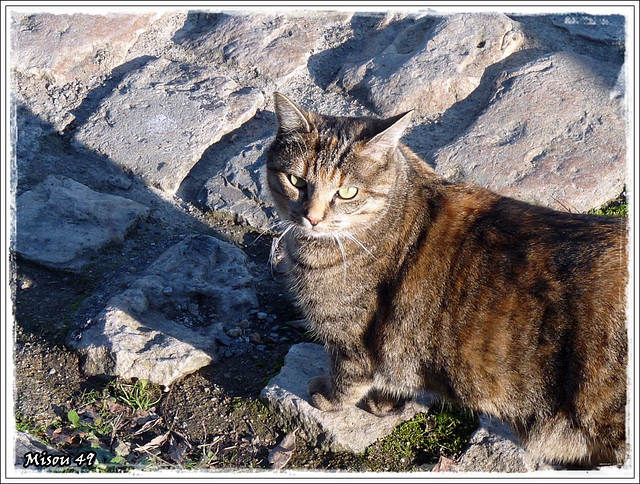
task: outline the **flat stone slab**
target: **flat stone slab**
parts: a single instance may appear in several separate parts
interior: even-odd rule
[[[307,390],[307,383],[310,378],[328,373],[329,367],[328,357],[322,345],[310,343],[301,343],[292,346],[285,358],[284,366],[279,374],[271,380],[261,393],[260,399],[291,429],[300,428],[297,434],[312,444],[326,450],[360,453],[377,440],[390,434],[397,425],[414,417],[417,413],[427,411],[429,407],[425,403],[408,402],[401,414],[380,418],[355,406],[347,409],[335,412],[323,412],[312,406]]]
[[[479,85],[486,68],[518,51],[524,43],[524,35],[518,23],[503,14],[456,14],[447,16],[437,16],[427,15],[414,19],[409,18],[395,21],[407,22],[407,26],[394,39],[372,58],[361,60],[362,54],[356,53],[346,61],[337,78],[337,84],[353,94],[365,93],[366,99],[380,115],[387,116],[414,109],[422,115],[433,115],[443,112],[455,103],[465,98]],[[372,32],[374,40],[376,32]]]
[[[97,192],[69,178],[51,175],[33,189],[23,193],[16,199],[16,252],[25,258],[51,268],[76,271],[82,269],[92,258],[109,244],[122,242],[129,230],[137,224],[140,219],[147,216],[148,208],[141,204],[122,197]]]
[[[537,471],[552,471],[554,467],[535,458],[520,446],[519,440],[508,425],[501,421],[486,415],[480,415],[479,420],[480,426],[471,436],[468,446],[463,453],[457,460],[453,472],[488,472],[511,473],[525,473]]]
[[[347,13],[327,11],[282,12],[281,13],[263,12],[256,13],[236,12],[232,14],[220,13],[194,12],[185,26],[175,35],[174,40],[181,48],[183,57],[188,63],[214,65],[221,64],[255,78],[259,77],[280,84],[304,67],[314,48],[321,39],[327,27],[334,25],[347,27],[351,14]]]
[[[107,157],[118,165],[140,177],[149,184],[173,195],[183,180],[208,147],[249,120],[264,103],[264,97],[258,89],[240,86],[232,79],[216,70],[157,58],[128,73],[111,94],[102,101],[97,109],[75,134],[74,141]]]
[[[209,236],[199,235],[188,237],[165,252],[126,291],[110,300],[105,309],[70,341],[82,355],[82,371],[88,375],[104,375],[143,379],[167,386],[186,375],[217,360],[218,341],[227,342],[229,338],[223,331],[224,327],[247,317],[249,311],[257,306],[257,298],[247,266],[247,258],[241,250],[232,245]]]
[[[562,52],[545,56],[513,70],[503,72],[492,102],[461,137],[435,153],[436,170],[451,180],[472,182],[507,196],[565,211],[584,212],[598,207],[620,195],[626,180],[626,120],[621,100],[611,95],[617,74],[615,67],[602,62],[596,63],[583,56]]]

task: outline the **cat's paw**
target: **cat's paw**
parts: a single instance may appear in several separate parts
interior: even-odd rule
[[[407,400],[403,398],[395,398],[373,389],[369,394],[366,395],[362,402],[365,410],[379,417],[383,417],[391,415],[395,415],[401,413],[404,409]]]
[[[343,407],[336,401],[331,381],[329,375],[324,375],[312,378],[308,381],[308,390],[313,406],[324,411],[333,411],[338,410]]]

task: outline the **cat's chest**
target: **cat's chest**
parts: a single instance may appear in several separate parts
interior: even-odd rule
[[[332,312],[351,312],[355,306],[363,307],[371,305],[371,301],[375,299],[378,268],[375,263],[357,254],[353,255],[340,256],[336,260],[335,253],[318,251],[310,255],[299,251],[285,259],[290,279],[291,286],[299,301],[309,309]],[[307,255],[312,263],[301,263],[301,257]]]

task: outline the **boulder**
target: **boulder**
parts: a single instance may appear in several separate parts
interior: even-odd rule
[[[549,471],[554,470],[553,466],[535,458],[528,452],[521,447],[518,439],[513,433],[510,427],[499,420],[486,415],[480,415],[479,419],[480,423],[479,427],[471,437],[468,446],[457,460],[453,472],[486,472],[509,473],[524,473],[536,471]]]
[[[75,271],[80,270],[88,264],[94,256],[111,244],[122,242],[127,234],[150,211],[143,205],[122,197],[97,192],[74,180],[60,176],[51,175],[33,189],[25,192],[16,199],[16,237],[15,250],[20,256],[50,268]]]
[[[90,89],[100,85],[105,76],[110,75],[113,69],[126,61],[128,52],[142,33],[151,26],[159,15],[155,13],[132,14],[116,13],[102,15],[41,13],[37,14],[13,13],[11,20],[11,68],[14,74],[12,81],[13,88],[31,108],[33,112],[60,129],[73,119],[70,111],[78,107]]]
[[[524,42],[524,35],[518,23],[503,14],[456,14],[442,17],[428,15],[416,17],[387,45],[383,42],[377,45],[385,47],[373,57],[362,60],[362,54],[357,53],[347,60],[338,74],[336,84],[352,94],[362,96],[382,117],[414,109],[420,114],[430,116],[442,113],[455,103],[465,98],[478,86],[486,68],[504,59],[520,49]]]
[[[210,236],[199,235],[188,237],[165,252],[123,293],[111,299],[103,311],[71,339],[71,343],[82,354],[82,370],[87,375],[104,375],[143,379],[163,385],[170,385],[175,381],[215,361],[218,341],[226,342],[228,338],[223,332],[224,325],[242,320],[257,304],[257,298],[247,266],[247,258],[240,249]]]
[[[329,365],[328,357],[322,345],[310,343],[301,343],[292,346],[285,358],[284,365],[278,375],[262,390],[260,398],[276,415],[286,427],[292,429],[299,428],[298,435],[311,444],[326,450],[360,453],[377,440],[390,434],[397,425],[412,418],[418,413],[428,410],[428,400],[408,402],[401,414],[380,418],[356,406],[335,412],[322,412],[311,405],[307,389],[307,383],[310,378],[328,373]]]
[[[74,141],[107,157],[118,165],[140,177],[148,184],[154,186],[171,195],[175,193],[180,184],[208,147],[253,117],[264,101],[262,93],[256,89],[239,85],[229,77],[215,70],[163,59],[155,59],[127,73],[110,95],[104,98],[96,110],[75,134]]]
[[[181,48],[173,50],[173,54],[186,62],[201,65],[217,65],[221,64],[230,69],[239,71],[243,77],[248,77],[250,83],[260,83],[266,80],[279,86],[298,70],[303,69],[316,44],[320,41],[326,28],[334,24],[345,26],[352,14],[347,13],[320,11],[274,13],[270,12],[250,13],[246,12],[222,13],[192,12],[184,26],[174,37],[174,41]]]
[[[452,180],[473,182],[504,195],[561,210],[584,212],[597,207],[617,197],[623,190],[626,179],[626,125],[625,114],[619,98],[610,96],[618,74],[616,67],[605,63],[596,63],[584,56],[562,52],[541,57],[523,66],[502,73],[492,101],[464,134],[435,153],[434,159],[437,171]]]

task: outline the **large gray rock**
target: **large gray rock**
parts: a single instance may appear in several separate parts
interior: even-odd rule
[[[568,13],[564,15],[554,15],[551,17],[554,24],[567,30],[571,33],[591,40],[600,41],[620,45],[624,43],[625,33],[625,17],[622,15],[613,15],[599,16],[582,13]]]
[[[74,118],[70,111],[79,106],[89,90],[101,84],[105,76],[111,74],[112,70],[126,61],[129,49],[135,44],[139,36],[152,25],[158,14],[154,13],[131,14],[125,13],[115,13],[103,15],[41,13],[36,15],[15,12],[11,19],[11,51],[12,87],[30,107],[32,111],[60,130]]]
[[[454,470],[456,472],[478,472],[523,473],[537,471],[545,471],[554,470],[553,466],[534,458],[531,454],[522,448],[519,441],[510,428],[502,422],[485,415],[480,415],[480,426],[471,437],[468,446],[463,453],[457,460]]]
[[[443,112],[455,103],[465,98],[479,85],[486,68],[513,54],[523,45],[524,35],[518,23],[503,14],[457,14],[443,17],[425,16],[415,18],[393,40],[372,58],[362,60],[363,54],[357,53],[348,59],[338,75],[337,84],[352,94],[364,96],[380,115],[389,115],[413,109],[420,114],[432,116]]]
[[[193,12],[183,27],[173,39],[180,48],[172,50],[172,55],[192,64],[201,65],[223,65],[253,79],[253,83],[261,83],[266,79],[279,85],[284,82],[298,70],[303,69],[316,44],[320,41],[325,30],[333,25],[346,26],[352,14],[327,11],[318,11],[275,13],[270,12],[250,13],[245,12],[219,13]]]
[[[105,375],[144,379],[166,386],[216,360],[217,340],[227,341],[222,327],[244,319],[250,309],[257,307],[257,298],[247,266],[247,258],[240,249],[212,237],[200,235],[188,237],[165,252],[123,293],[111,299],[105,309],[85,328],[73,338],[72,343],[83,357],[82,370],[87,375]]]
[[[526,65],[503,73],[492,101],[464,135],[435,154],[436,170],[449,179],[473,182],[505,195],[562,210],[581,212],[598,207],[616,197],[622,192],[626,177],[626,119],[620,100],[610,94],[617,75],[615,66],[594,62],[585,57],[563,52],[542,57]]]
[[[284,366],[279,374],[271,380],[261,393],[261,399],[277,416],[286,426],[292,429],[299,427],[298,434],[310,443],[325,450],[360,453],[377,440],[390,434],[397,425],[428,409],[426,403],[408,402],[401,414],[380,418],[355,406],[350,408],[335,412],[322,412],[311,405],[307,389],[307,383],[310,378],[328,373],[329,365],[328,356],[321,345],[310,343],[301,343],[291,347],[285,358]]]
[[[118,165],[139,176],[147,183],[173,195],[182,181],[209,146],[250,119],[264,102],[264,97],[259,90],[238,85],[234,80],[216,70],[161,59],[157,59],[129,72],[121,81],[112,94],[104,99],[94,113],[75,135],[75,141],[109,158]]]
[[[16,199],[16,236],[15,251],[23,257],[51,268],[76,271],[82,269],[91,259],[108,245],[122,242],[129,230],[148,214],[148,208],[129,199],[93,191],[86,186],[68,178],[51,175],[33,189],[23,193]]]

